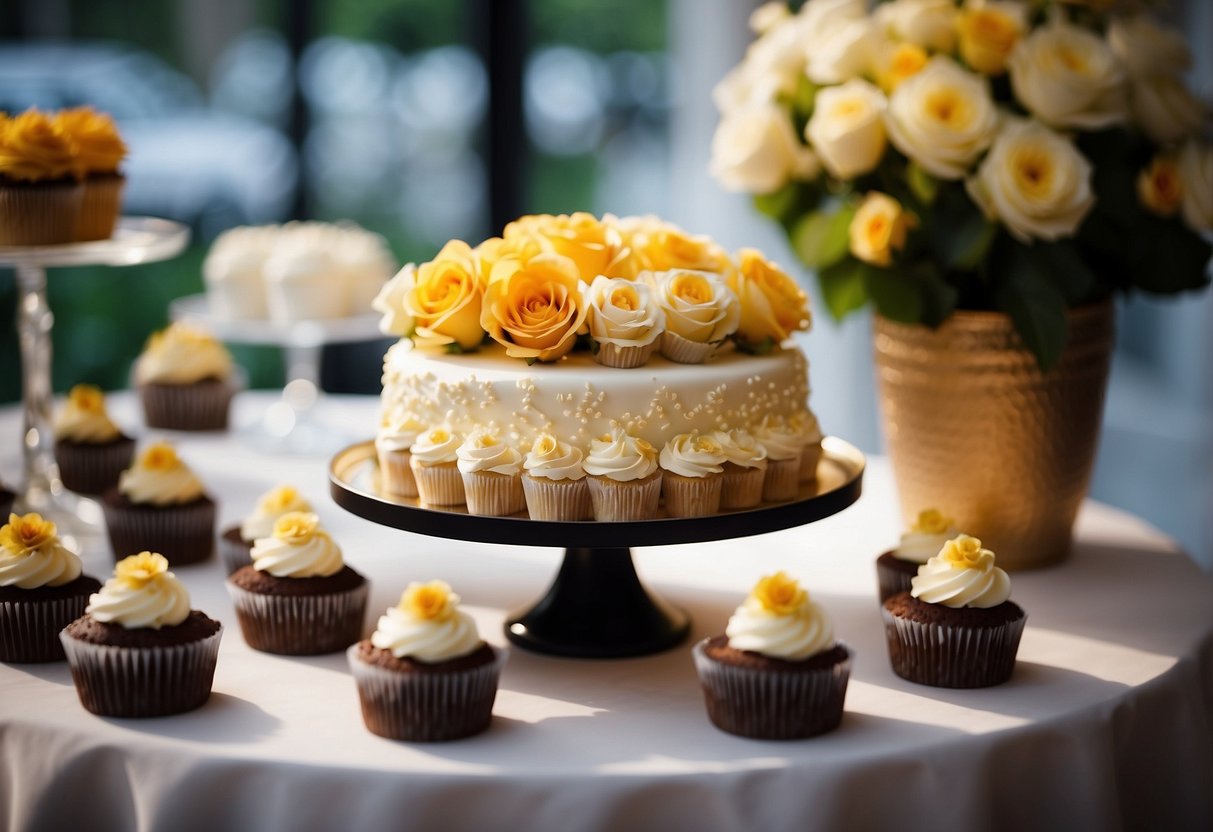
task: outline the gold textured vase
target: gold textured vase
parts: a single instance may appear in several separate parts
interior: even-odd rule
[[[1070,311],[1068,343],[1056,367],[1043,374],[1015,331],[1009,317],[998,312],[956,312],[936,330],[876,318],[874,348],[884,428],[902,510],[907,522],[923,509],[933,507],[954,518],[959,529],[982,539],[1005,569],[1020,569],[1052,565],[1068,555],[1075,516],[1088,488],[1097,445],[1114,335],[1114,307],[1110,300]]]

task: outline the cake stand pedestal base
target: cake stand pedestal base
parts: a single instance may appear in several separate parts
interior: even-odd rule
[[[647,655],[670,649],[683,641],[689,633],[690,621],[688,615],[647,591],[639,580],[628,548],[593,548],[571,547],[566,550],[559,572],[543,598],[528,610],[512,615],[505,623],[505,634],[512,643],[532,651],[568,657],[593,658],[617,658]]]

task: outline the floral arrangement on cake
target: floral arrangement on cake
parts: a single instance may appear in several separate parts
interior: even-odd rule
[[[808,0],[794,13],[782,2],[765,4],[750,19],[758,38],[714,92],[722,116],[712,142],[711,172],[726,188],[753,194],[758,208],[782,224],[798,257],[817,272],[826,304],[837,319],[870,302],[880,314],[897,321],[937,326],[958,308],[1008,312],[1024,342],[1045,369],[1057,361],[1067,338],[1066,310],[1123,291],[1177,292],[1207,285],[1213,215],[1213,146],[1204,135],[1208,111],[1182,81],[1192,59],[1181,32],[1153,20],[1137,3],[1099,0],[895,0],[873,5],[863,0]]]
[[[570,215],[527,215],[507,225],[502,234],[473,247],[460,240],[449,241],[431,262],[406,265],[381,291],[372,306],[383,315],[380,328],[387,334],[410,339],[416,348],[465,352],[496,341],[509,355],[529,362],[558,360],[576,348],[588,348],[599,362],[614,367],[640,367],[654,351],[681,363],[701,363],[728,341],[749,352],[765,353],[788,338],[793,331],[808,329],[811,321],[806,295],[788,274],[755,249],[743,249],[733,256],[708,237],[689,233],[653,216],[620,218],[577,213]]]

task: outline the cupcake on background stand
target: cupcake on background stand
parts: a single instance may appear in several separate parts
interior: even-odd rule
[[[411,446],[409,463],[416,482],[420,500],[426,504],[438,506],[453,506],[465,504],[466,498],[462,475],[458,467],[457,451],[462,442],[462,437],[445,426],[431,427],[419,435],[417,441]]]
[[[107,239],[111,237],[121,210],[122,193],[127,179],[118,169],[128,150],[112,118],[89,107],[77,107],[59,111],[54,117],[55,124],[66,134],[71,142],[84,177],[81,207],[74,229],[74,239],[81,242]]]
[[[1010,599],[1010,578],[996,565],[994,552],[983,548],[979,539],[963,534],[947,542],[938,554],[921,566],[912,581],[912,589],[886,599],[882,608],[891,667],[898,676],[913,682],[936,687],[974,688],[998,685],[1008,680],[1014,669],[1017,651],[1026,621],[1026,613]]]
[[[171,444],[160,442],[150,446],[138,456],[131,468],[121,474],[117,485],[102,494],[101,503],[110,542],[116,561],[129,553],[150,550],[159,552],[174,565],[193,564],[210,556],[215,546],[216,503],[206,494],[202,483],[178,455]]]
[[[316,514],[292,511],[275,520],[271,537],[258,539],[251,550],[252,562],[228,576],[227,585],[244,638],[251,648],[265,652],[288,655],[315,655],[339,652],[361,638],[369,585],[364,577],[343,562],[341,549],[320,525]]]
[[[230,401],[235,393],[233,361],[227,349],[209,333],[180,322],[175,322],[150,337],[134,368],[134,379],[143,407],[146,423],[149,427],[188,431],[227,430]]]
[[[723,464],[727,460],[722,447],[713,436],[691,433],[674,436],[662,449],[659,456],[659,463],[662,470],[662,490],[667,514],[671,517],[698,517],[714,514],[719,510],[723,480]]]
[[[894,595],[912,590],[912,578],[917,575],[920,566],[939,553],[947,542],[960,534],[952,519],[932,507],[920,512],[908,530],[902,533],[898,546],[881,554],[876,561],[879,597],[881,604]]]
[[[245,517],[241,523],[229,527],[222,532],[219,539],[219,551],[228,575],[251,563],[251,549],[256,540],[272,536],[275,521],[289,512],[313,512],[311,504],[291,485],[279,485],[260,496],[252,513]]]
[[[31,109],[12,118],[0,112],[0,246],[56,245],[73,242],[84,194],[83,173],[70,138],[47,114]]]
[[[702,640],[693,649],[693,658],[705,698],[708,717],[716,727],[731,734],[758,739],[794,739],[811,737],[833,730],[841,721],[851,662],[851,650],[834,638],[833,625],[828,615],[795,580],[781,572],[760,579],[742,605],[731,616],[724,634]]]
[[[80,702],[88,711],[101,716],[146,718],[182,713],[202,706],[210,696],[223,626],[203,613],[190,608],[189,593],[171,571],[165,557],[145,551],[118,561],[113,576],[90,598],[85,614],[63,629],[60,635]]]
[[[586,474],[582,463],[583,455],[579,449],[559,440],[551,433],[541,433],[534,441],[524,460],[521,478],[528,513],[531,520],[560,521],[575,521],[592,519],[593,511]]]
[[[489,727],[500,675],[509,651],[487,644],[479,636],[475,622],[458,607],[460,599],[445,582],[435,581],[409,584],[397,605],[380,617],[372,637],[350,646],[346,655],[355,680],[365,725],[372,733],[391,739],[418,742],[450,741],[481,733]]]
[[[659,513],[662,475],[658,451],[644,439],[627,434],[622,428],[616,428],[610,433],[592,441],[589,452],[583,462],[584,471],[588,474],[590,495],[595,519],[599,521],[628,521],[654,519]]]
[[[506,516],[525,510],[525,498],[521,481],[522,457],[519,451],[501,440],[495,429],[480,427],[471,432],[457,450],[457,466],[462,478],[468,511],[472,514],[491,516]]]
[[[61,480],[66,488],[78,493],[90,495],[99,494],[116,485],[122,471],[130,466],[135,450],[135,440],[123,434],[107,415],[103,392],[93,385],[79,384],[72,388],[53,421],[54,453]]]
[[[266,288],[262,275],[262,268],[277,235],[276,226],[242,226],[226,230],[217,236],[211,245],[203,262],[202,271],[210,311],[217,318],[223,320],[264,320],[268,317]]]
[[[599,275],[591,283],[587,297],[589,308],[587,319],[592,353],[596,362],[605,366],[625,369],[642,366],[658,348],[660,336],[664,330],[664,316],[651,287],[647,284],[621,278],[611,278]]]
[[[58,537],[55,524],[44,519],[36,512],[21,516],[10,514],[7,522],[0,530],[0,662],[50,662],[65,658],[58,632],[84,613],[90,595],[102,586],[99,581],[82,573],[82,564],[77,554],[64,547]]]
[[[720,510],[728,511],[755,507],[761,502],[767,465],[767,451],[749,431],[737,429],[729,431],[717,431],[712,434],[724,453]]]

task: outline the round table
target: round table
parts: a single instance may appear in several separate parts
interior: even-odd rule
[[[833,616],[837,634],[856,650],[844,721],[836,732],[807,741],[762,743],[720,733],[707,721],[687,645],[665,653],[631,660],[569,660],[514,650],[505,669],[490,731],[473,739],[437,745],[395,743],[366,732],[344,656],[293,658],[255,653],[241,639],[217,561],[176,569],[198,607],[226,626],[211,698],[203,708],[185,715],[143,721],[95,718],[80,707],[65,664],[0,666],[0,799],[10,829],[342,829],[711,830],[879,828],[946,830],[1021,829],[1213,829],[1213,582],[1161,534],[1129,515],[1089,501],[1080,515],[1073,557],[1059,568],[1013,575],[1013,597],[1029,614],[1017,668],[1009,684],[986,690],[956,691],[918,686],[896,678],[888,667],[872,562],[900,533],[889,467],[880,457],[871,459],[858,504],[819,523],[750,538],[636,550],[637,570],[657,591],[692,614],[692,640],[717,632],[757,578],[780,568],[799,578]],[[561,551],[433,539],[374,525],[340,510],[328,497],[326,457],[281,457],[259,450],[239,427],[255,421],[272,394],[247,392],[236,399],[236,430],[229,434],[167,434],[220,503],[220,528],[239,521],[263,491],[279,483],[293,483],[311,500],[353,566],[372,581],[367,629],[411,580],[445,579],[455,587],[487,640],[503,646],[502,623],[510,611],[533,600],[553,577]],[[320,418],[371,434],[378,406],[375,398],[332,397]],[[0,478],[10,479],[19,465],[20,414],[12,407],[0,411]],[[118,393],[109,403],[116,420],[146,440],[132,397]],[[104,578],[113,564],[103,547],[84,552],[86,572]]]

